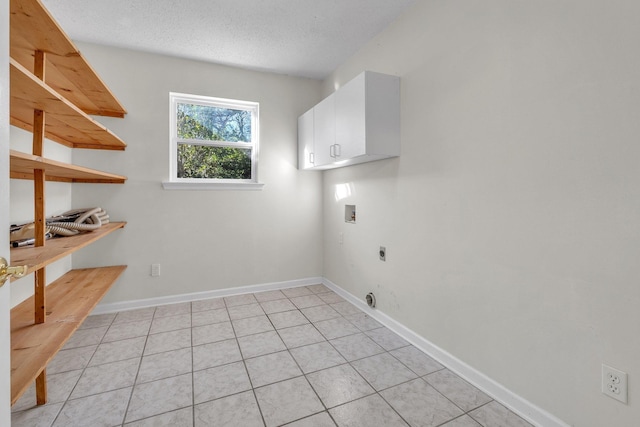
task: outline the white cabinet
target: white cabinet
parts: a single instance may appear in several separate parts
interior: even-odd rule
[[[310,132],[305,129],[301,131],[299,127],[299,152],[312,151],[315,162],[299,162],[299,169],[328,169],[399,156],[400,152],[400,90],[398,77],[366,71],[347,83],[337,91],[322,101],[298,120],[300,126],[308,126],[309,116],[313,111],[313,142],[309,138]]]
[[[308,111],[298,118],[298,169],[309,169],[315,167],[314,138],[314,112],[313,109]]]
[[[335,143],[335,94],[331,94],[313,108],[314,126],[314,139],[315,167],[324,167],[333,163],[334,159],[332,155],[332,147]]]

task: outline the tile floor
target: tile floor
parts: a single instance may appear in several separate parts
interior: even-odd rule
[[[240,427],[288,425],[293,427],[366,426],[526,427],[531,425],[435,361],[322,285],[301,287],[141,309],[113,314],[90,316],[48,366],[49,403],[36,408],[33,386],[13,407],[12,422],[13,427],[86,426],[225,426]]]

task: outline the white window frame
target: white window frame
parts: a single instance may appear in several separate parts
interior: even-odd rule
[[[171,190],[175,189],[196,190],[260,190],[264,185],[258,182],[259,127],[259,104],[255,102],[170,92],[169,96],[170,104],[170,130],[169,181],[162,182],[164,189]],[[249,111],[252,115],[251,142],[208,141],[185,139],[178,138],[177,127],[177,107],[178,103],[194,104],[198,105]],[[220,179],[198,178],[178,178],[177,173],[177,153],[178,145],[183,143],[214,146],[218,147],[251,148],[252,157],[251,162],[252,166],[251,179]]]

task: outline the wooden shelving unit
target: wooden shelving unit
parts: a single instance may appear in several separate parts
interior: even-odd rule
[[[10,177],[14,179],[33,179],[33,172],[36,168],[46,171],[46,180],[51,181],[84,183],[112,183],[123,184],[126,180],[125,176],[113,174],[51,160],[25,153],[22,153],[14,150],[10,150]]]
[[[127,266],[108,267],[73,270],[51,284],[47,288],[48,299],[52,302],[47,306],[48,318],[46,323],[33,325],[33,298],[26,300],[11,310],[11,337],[12,341],[11,362],[11,404],[13,405],[29,386],[39,375],[64,344],[78,328]]]
[[[11,91],[10,96],[11,124],[31,132],[34,128],[34,110],[44,111],[47,115],[45,127],[45,137],[62,144],[74,148],[83,148],[125,150],[126,144],[102,125],[91,118],[79,108],[60,95],[48,85],[37,78],[12,58],[10,64],[10,71]]]
[[[126,144],[88,114],[123,118],[126,111],[113,95],[51,16],[39,0],[10,0],[10,123],[33,133],[33,149],[31,154],[10,150],[10,176],[14,179],[28,179],[34,181],[35,247],[14,248],[10,251],[13,265],[28,265],[28,273],[34,273],[34,296],[11,309],[11,405],[15,403],[35,379],[37,404],[45,404],[47,399],[46,380],[46,366],[123,272],[126,266],[90,268],[70,271],[46,287],[46,266],[124,227],[125,222],[112,222],[92,232],[46,241],[45,181],[57,181],[73,183],[125,183],[126,177],[44,158],[43,147],[46,138],[72,148],[84,148],[106,150],[125,150]]]
[[[10,56],[35,76],[34,51],[46,51],[47,84],[56,92],[62,94],[69,101],[87,114],[105,116],[124,117],[126,111],[64,32],[39,0],[10,0]]]
[[[73,236],[48,240],[46,246],[36,247],[34,246],[11,249],[11,259],[13,264],[18,265],[27,265],[27,275],[65,257],[90,244],[125,226],[126,222],[112,222],[94,231]]]

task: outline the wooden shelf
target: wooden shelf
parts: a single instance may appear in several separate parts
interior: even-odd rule
[[[15,60],[10,58],[10,116],[11,124],[33,133],[34,109],[45,111],[46,115],[45,137],[67,146],[75,148],[107,149],[112,150],[124,150],[126,145],[122,140],[102,125],[90,117],[76,106],[49,86],[40,80]]]
[[[42,51],[47,53],[47,84],[57,92],[65,94],[66,98],[87,114],[117,117],[124,117],[126,111],[89,64],[39,0],[10,0],[10,56],[33,74],[34,51]]]
[[[127,178],[122,176],[56,161],[20,152],[14,150],[10,150],[10,178],[17,179],[33,179],[33,170],[38,169],[45,170],[47,181],[52,181],[82,183],[114,183],[121,184],[125,182]]]
[[[13,405],[77,329],[126,268],[126,266],[115,266],[74,270],[70,271],[47,287],[47,322],[40,324],[34,324],[33,315],[34,297],[23,302],[11,310],[11,404]]]
[[[11,248],[11,260],[13,265],[28,265],[27,275],[78,250],[88,245],[125,226],[127,222],[111,222],[94,231],[79,234],[74,236],[57,238],[47,240],[46,245],[42,247],[31,247]],[[33,318],[33,306],[31,314]]]

